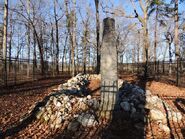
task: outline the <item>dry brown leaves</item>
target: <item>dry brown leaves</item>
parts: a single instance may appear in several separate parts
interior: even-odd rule
[[[70,137],[79,138],[86,138],[90,137],[95,138],[99,138],[109,136],[109,138],[113,137],[114,138],[119,138],[124,136],[124,138],[133,138],[140,134],[138,132],[133,126],[132,122],[123,119],[122,117],[122,121],[117,121],[109,123],[106,128],[105,124],[101,124],[94,128],[88,129],[80,128],[78,132],[74,133],[65,131],[66,126],[67,126],[69,121],[66,121],[60,129],[54,131],[49,128],[46,124],[38,122],[40,121],[35,121],[26,126],[26,127],[17,133],[7,138],[72,138]],[[9,94],[0,96],[0,109],[1,107],[0,116],[0,129],[5,130],[13,125],[11,124],[17,124],[20,118],[28,112],[30,108],[34,106],[36,102],[41,101],[45,96],[49,95],[56,86],[49,87],[48,84],[55,85],[52,84],[53,80],[46,80],[39,83],[35,83],[32,85],[34,89],[31,89],[31,85],[26,87],[26,85],[22,86],[24,91],[14,91]],[[146,85],[146,88],[151,89],[152,93],[161,96],[185,96],[185,89],[159,82],[154,81],[150,81],[146,83],[140,83]],[[145,128],[143,131],[147,139],[154,138],[172,138],[168,133],[168,135],[159,129],[155,123],[148,122],[145,126]],[[185,132],[185,127],[183,122],[174,124],[171,120],[170,122],[170,127],[172,135],[177,138],[181,138]],[[99,97],[100,89],[100,81],[96,79],[91,81],[89,85],[89,89],[94,96]],[[133,83],[138,83],[138,79],[134,76],[123,76],[121,78],[129,81]],[[174,103],[174,101],[177,97],[172,100],[165,100],[168,104],[172,106],[177,111],[179,111]],[[56,83],[62,82],[61,78],[60,80],[54,81]],[[184,104],[179,104],[184,110]],[[185,116],[183,115],[184,120],[185,120]],[[28,87],[30,89],[27,92]],[[15,89],[11,89],[11,91]]]

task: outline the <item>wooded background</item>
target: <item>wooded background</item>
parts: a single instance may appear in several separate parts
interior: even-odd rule
[[[124,0],[126,1],[117,0],[57,0],[1,0],[0,5],[0,83],[5,85],[9,81],[16,82],[22,79],[30,80],[42,77],[58,76],[65,74],[69,74],[73,76],[77,73],[81,72],[86,73],[100,73],[100,51],[102,42],[103,18],[108,16],[114,18],[116,22],[116,38],[119,63],[134,63],[138,66],[142,64],[143,73],[147,76],[152,70],[156,75],[159,62],[162,67],[162,62],[167,63],[165,70],[167,75],[174,74],[176,79],[178,72],[180,68],[182,76],[185,65],[182,59],[185,59],[185,17],[184,8],[185,4],[183,0]],[[178,69],[178,60],[182,61]],[[127,67],[123,65],[119,68]]]

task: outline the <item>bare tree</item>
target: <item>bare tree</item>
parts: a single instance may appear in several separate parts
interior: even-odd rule
[[[179,57],[179,37],[178,39],[179,32],[179,28],[178,30],[179,26],[179,22],[178,24],[179,20],[179,18],[178,13],[179,15],[178,10],[178,6],[179,8],[178,4],[179,0],[175,0],[175,4],[174,8],[175,14],[174,18],[175,22],[175,32],[174,36],[175,34],[174,38],[175,52],[175,57],[177,61]]]
[[[3,53],[4,67],[4,79],[6,85],[7,83],[7,60],[6,62],[7,58],[7,34],[8,20],[8,0],[4,0],[4,22],[3,29],[4,27],[3,32]]]
[[[30,49],[31,45],[30,44],[31,39],[30,36],[30,23],[28,22],[26,26],[27,28],[27,42],[28,52],[28,56],[27,69],[27,78],[29,78],[30,72]],[[30,18],[30,0],[27,0],[27,10],[29,18]]]
[[[158,30],[158,23],[157,25],[158,21],[158,5],[156,8],[155,22],[155,26],[154,37],[155,37],[154,44],[154,63],[155,61],[154,68],[155,73],[157,69],[156,65],[157,67],[157,48],[158,38],[157,34]]]
[[[58,75],[59,73],[59,34],[58,23],[59,19],[56,17],[58,16],[56,11],[57,5],[57,0],[54,0],[54,16],[55,20],[56,34],[55,32],[56,38],[56,71]]]
[[[10,12],[10,16],[9,17],[10,21],[9,25],[10,23],[10,27],[9,40],[9,56],[8,54],[9,58],[9,73],[10,73],[12,65],[12,59],[11,61],[12,57],[12,46],[13,32],[13,21],[12,17],[13,19],[12,14],[14,13]]]
[[[94,0],[96,9],[96,39],[97,43],[96,41],[97,45],[96,43],[97,51],[97,64],[96,71],[98,75],[100,72],[100,28],[99,13],[99,0]]]
[[[71,75],[74,76],[75,74],[75,55],[76,39],[76,0],[73,0],[72,4],[73,3],[72,11],[69,13],[68,7],[69,1],[67,0],[65,0],[65,7],[66,11],[65,9],[66,16],[68,35],[69,33],[71,47],[70,52],[71,65],[69,66],[71,70]]]
[[[72,76],[75,76],[75,55],[76,41],[76,0],[73,0],[73,5],[72,18],[71,17],[72,21],[72,48],[71,55],[72,65],[71,63],[72,67],[71,65],[72,71]]]
[[[173,35],[169,30],[169,28],[166,34],[165,33],[165,38],[167,42],[169,51],[169,75],[173,74],[172,73],[172,45],[171,47],[173,40],[174,36]]]
[[[84,74],[86,74],[86,70],[87,60],[87,49],[88,45],[87,47],[89,35],[89,16],[87,12],[87,19],[84,21],[82,21],[84,26],[84,30],[82,39],[83,47],[83,66]]]

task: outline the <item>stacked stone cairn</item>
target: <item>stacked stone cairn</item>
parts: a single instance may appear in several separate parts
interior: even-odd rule
[[[170,120],[173,120],[173,122],[180,122],[182,119],[182,114],[179,112],[174,111],[168,104],[157,96],[156,95],[152,95],[152,93],[148,90],[145,91],[138,86],[137,85],[129,84],[128,82],[124,82],[119,90],[119,100],[120,108],[129,115],[129,118],[134,121],[135,125],[136,128],[140,128],[144,127],[144,126],[147,121],[147,119],[149,119],[153,122],[157,123],[159,126],[159,128],[168,133],[171,131],[167,125],[167,117],[169,121]]]
[[[93,78],[92,76],[88,75],[78,74],[78,75],[70,79],[66,83],[59,85],[57,90],[50,95],[49,98],[44,106],[40,107],[38,112],[36,114],[36,118],[40,120],[42,122],[49,124],[50,128],[55,129],[60,128],[65,121],[69,121],[68,129],[73,131],[77,130],[80,125],[88,127],[94,126],[98,124],[96,116],[96,111],[98,110],[99,106],[99,100],[95,98],[92,98],[92,96],[88,94],[87,86],[89,83],[89,79]]]
[[[66,83],[59,85],[57,90],[50,95],[47,101],[44,106],[40,107],[38,112],[36,114],[36,118],[43,122],[49,124],[50,128],[55,129],[60,128],[65,121],[69,121],[67,129],[73,131],[78,130],[80,126],[87,127],[92,127],[98,125],[98,119],[97,115],[100,103],[99,98],[95,98],[88,94],[87,86],[90,80],[95,79],[101,79],[100,75],[88,75],[78,74],[78,75],[70,79]],[[162,130],[169,133],[171,131],[167,125],[167,120],[173,120],[173,122],[180,122],[182,119],[182,114],[173,110],[168,104],[157,96],[152,94],[149,90],[145,91],[138,86],[127,82],[119,79],[118,82],[119,91],[118,94],[118,102],[120,110],[124,112],[134,123],[135,127],[139,129],[143,128],[149,118],[153,122],[157,123]]]

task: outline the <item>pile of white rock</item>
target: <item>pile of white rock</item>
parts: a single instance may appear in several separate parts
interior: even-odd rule
[[[94,98],[88,94],[87,86],[90,80],[95,79],[101,80],[101,75],[87,75],[79,74],[72,78],[65,83],[60,85],[48,98],[44,106],[40,107],[38,112],[36,114],[37,119],[48,124],[52,129],[56,129],[61,127],[65,121],[69,122],[67,129],[73,131],[78,130],[80,126],[89,127],[96,126],[98,123],[98,119],[97,115],[100,103],[100,99]],[[173,120],[173,122],[180,122],[182,119],[182,114],[173,110],[169,105],[157,96],[154,95],[148,90],[145,91],[138,86],[125,82],[119,79],[118,82],[119,89],[118,96],[118,103],[121,110],[128,114],[129,118],[135,123],[135,128],[142,128],[147,121],[147,119],[157,123],[162,130],[169,133],[171,131],[167,125],[167,120]]]
[[[149,90],[146,90],[146,92],[138,86],[136,85],[130,84],[126,82],[125,81],[119,91],[119,100],[120,108],[124,111],[129,114],[129,118],[130,118],[137,123],[145,123],[148,118],[152,121],[157,123],[161,129],[165,131],[166,132],[170,132],[170,130],[168,126],[167,125],[167,120],[173,120],[173,122],[180,122],[182,119],[182,114],[179,112],[174,111],[169,105],[157,96],[153,95],[152,94]],[[145,116],[149,115],[148,116],[148,117]]]
[[[89,82],[90,75],[88,74],[80,74],[82,73],[79,74],[72,78],[67,81],[66,83],[59,85],[57,91],[67,94],[73,95],[77,94],[75,95],[86,95],[88,93],[86,89],[87,86]]]
[[[183,118],[181,113],[174,110],[172,108],[169,104],[164,101],[157,96],[151,94],[151,93],[148,89],[146,92],[146,103],[145,108],[149,110],[149,116],[150,120],[156,122],[159,126],[160,128],[164,130],[164,131],[169,133],[170,131],[169,126],[168,128],[167,124],[169,121],[178,122],[178,123],[181,122],[182,118]]]
[[[44,106],[40,107],[36,115],[36,118],[43,122],[47,123],[52,129],[56,129],[61,127],[62,125],[66,120],[71,122],[68,127],[69,130],[77,130],[79,125],[90,127],[90,126],[94,126],[98,123],[95,114],[99,107],[99,100],[98,100],[90,95],[84,95],[88,92],[84,92],[86,91],[87,84],[89,83],[89,76],[87,75],[78,74],[78,75],[72,78],[66,83],[63,84],[58,87],[57,91],[52,93],[49,97]]]

